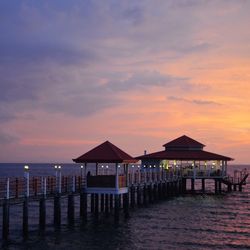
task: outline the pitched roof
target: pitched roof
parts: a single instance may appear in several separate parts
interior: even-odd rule
[[[201,150],[163,150],[165,151],[161,151],[149,154],[136,157],[136,159],[141,159],[139,160],[147,159],[176,160],[226,160],[228,161],[233,160],[232,158],[225,156],[209,152]]]
[[[203,148],[205,145],[185,135],[182,136],[167,143],[163,145],[166,149],[168,148],[172,149],[171,148]]]
[[[74,162],[79,163],[133,163],[139,161],[134,158],[113,144],[108,141],[106,141],[86,153],[75,159],[73,159]]]

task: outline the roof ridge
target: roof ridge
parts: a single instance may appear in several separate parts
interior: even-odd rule
[[[105,141],[108,142],[111,147],[110,147],[113,152],[121,159],[122,159],[121,155],[120,155],[118,150],[117,150],[118,148],[121,152],[121,149],[120,149],[110,142],[109,141]]]

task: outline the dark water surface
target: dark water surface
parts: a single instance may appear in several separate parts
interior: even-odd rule
[[[53,207],[52,201],[47,203],[48,207],[48,225],[45,236],[38,236],[37,226],[38,216],[38,203],[31,204],[32,210],[30,210],[30,225],[31,234],[28,243],[23,243],[20,236],[21,224],[21,217],[22,206],[16,207],[11,218],[11,242],[7,249],[99,249],[204,249],[250,249],[250,183],[244,187],[243,192],[234,192],[219,196],[209,195],[203,195],[179,197],[147,206],[147,207],[130,210],[130,219],[125,221],[122,215],[118,226],[113,223],[113,217],[105,218],[100,218],[97,224],[91,217],[86,226],[82,227],[79,224],[79,216],[76,217],[76,225],[73,229],[69,229],[66,225],[66,198],[63,202],[62,216],[64,219],[61,232],[55,232],[52,225],[53,217]],[[76,214],[79,214],[78,198],[76,196]],[[230,168],[232,170],[236,168],[241,169],[243,168],[234,166]]]

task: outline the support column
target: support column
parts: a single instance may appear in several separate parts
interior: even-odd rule
[[[128,193],[124,193],[126,194],[123,194],[123,204],[124,214],[125,218],[129,218],[129,202]]]
[[[9,236],[9,200],[7,199],[5,199],[3,205],[3,220],[2,235],[3,241],[5,244],[8,240]]]
[[[222,183],[220,178],[218,181],[218,192],[221,193],[222,191]]]
[[[101,212],[105,211],[104,210],[104,194],[101,194]]]
[[[182,178],[182,193],[184,193],[185,195],[186,191],[186,182],[187,182],[185,178]]]
[[[194,192],[195,190],[195,179],[193,177],[191,180],[191,192]]]
[[[203,178],[202,181],[202,193],[205,193],[205,178]]]
[[[110,194],[110,210],[114,209],[113,208],[113,196],[114,195]]]
[[[147,189],[146,182],[143,187],[143,204],[146,205],[147,205]]]
[[[107,194],[105,194],[105,215],[108,216],[109,214],[109,195]]]
[[[95,218],[98,219],[99,211],[99,195],[97,194],[95,194],[95,206],[94,210]]]
[[[24,240],[28,239],[28,197],[25,197],[23,204],[23,236]]]
[[[56,194],[54,198],[54,224],[56,229],[60,229],[61,223],[61,198],[59,194]]]
[[[218,184],[217,179],[214,179],[215,183],[215,192],[217,195],[218,191]]]
[[[94,213],[94,202],[95,204],[94,194],[91,194],[91,213]]]
[[[39,206],[39,230],[41,231],[45,231],[46,223],[46,201],[45,197],[43,197],[40,199]]]
[[[141,204],[141,192],[140,183],[137,187],[137,204],[140,208]]]
[[[118,222],[119,220],[119,196],[117,193],[115,196],[115,207],[114,216],[115,222]]]
[[[135,188],[133,184],[132,185],[130,189],[130,197],[131,199],[130,204],[131,208],[134,208],[135,206]]]
[[[74,214],[75,210],[74,205],[74,196],[73,194],[69,194],[68,199],[68,209],[67,213],[68,217],[68,223],[70,226],[74,225],[74,216],[75,218]]]
[[[88,198],[86,193],[83,193],[83,191],[80,195],[80,217],[81,217],[83,222],[86,222],[87,220],[87,198]]]

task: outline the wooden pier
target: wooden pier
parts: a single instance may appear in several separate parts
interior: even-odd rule
[[[63,209],[67,209],[66,217],[68,226],[73,227],[78,217],[83,226],[91,217],[97,220],[102,216],[106,217],[113,215],[115,223],[119,222],[122,211],[125,219],[129,217],[129,212],[137,207],[143,207],[158,201],[164,200],[181,195],[212,192],[205,187],[208,181],[214,181],[214,194],[219,194],[237,189],[241,192],[249,175],[247,171],[235,171],[233,177],[227,176],[227,162],[232,158],[204,151],[204,145],[186,136],[183,136],[164,145],[165,150],[134,158],[129,155],[108,141],[103,143],[79,157],[72,160],[81,164],[81,174],[77,176],[62,176],[61,166],[55,166],[55,176],[29,177],[29,167],[25,165],[23,178],[0,178],[0,205],[2,209],[2,236],[3,244],[7,244],[11,236],[9,232],[13,226],[10,222],[12,207],[22,204],[22,228],[21,232],[25,241],[29,236],[29,216],[35,208],[30,206],[31,202],[39,204],[36,207],[39,218],[37,227],[40,232],[45,232],[48,225],[47,216],[49,212],[47,204],[53,200],[53,225],[55,230],[60,230],[62,225]],[[92,172],[87,170],[87,163],[91,163]],[[67,198],[67,206],[61,204]],[[201,188],[197,190],[197,183],[200,182]],[[136,164],[140,159],[142,164]],[[78,216],[76,210],[80,211]]]
[[[53,222],[55,230],[59,230],[62,223],[62,199],[67,199],[67,220],[69,226],[74,226],[76,221],[76,217],[80,218],[80,224],[85,223],[92,218],[98,219],[102,216],[106,217],[112,215],[116,223],[121,219],[122,213],[124,218],[128,218],[130,209],[140,208],[156,202],[166,200],[172,197],[176,197],[180,195],[195,193],[195,182],[202,181],[202,193],[206,193],[205,184],[206,177],[197,179],[189,178],[188,176],[176,175],[172,175],[172,173],[143,172],[132,172],[128,174],[129,187],[127,193],[119,194],[95,193],[85,193],[84,188],[87,180],[80,176],[56,176],[39,177],[32,177],[29,182],[24,178],[5,178],[0,180],[1,192],[0,204],[2,208],[2,236],[3,244],[5,244],[11,239],[10,228],[15,226],[10,224],[11,211],[13,211],[14,206],[22,204],[23,213],[21,214],[23,222],[22,231],[23,239],[27,240],[29,236],[29,215],[32,208],[28,205],[32,202],[37,202],[39,208],[37,212],[39,216],[37,228],[39,232],[45,232],[48,225],[46,220],[47,210],[47,202],[53,200]],[[248,176],[247,172],[241,173],[242,178],[240,179],[214,177],[215,186],[214,193],[219,194],[223,192],[235,190],[235,186],[242,192],[242,186],[246,184],[246,180]],[[187,181],[191,179],[191,189],[187,189]],[[29,196],[27,196],[27,182],[29,185]],[[89,184],[93,186],[93,177]],[[76,210],[79,210],[79,216],[76,215]],[[115,176],[109,175],[110,180]],[[75,204],[78,204],[78,209]],[[9,187],[9,190],[5,189]]]

